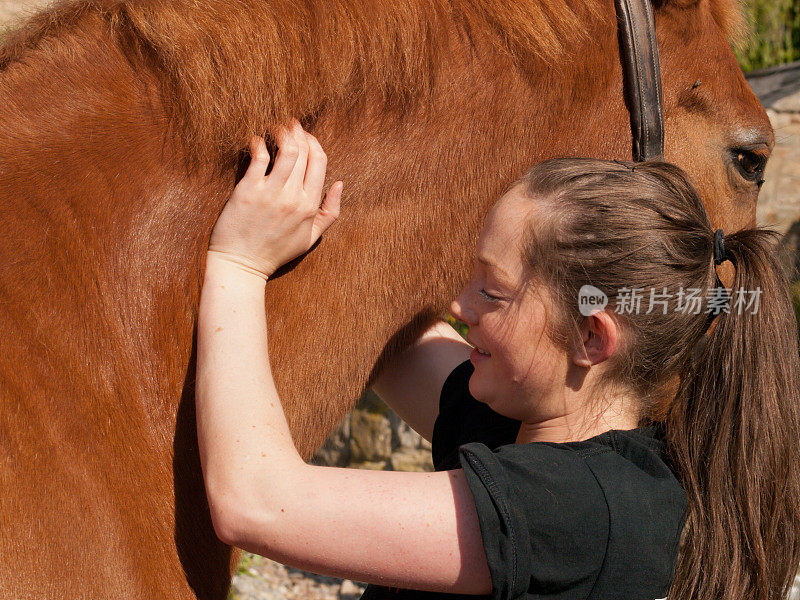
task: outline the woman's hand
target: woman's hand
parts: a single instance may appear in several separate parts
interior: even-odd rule
[[[270,158],[263,137],[254,137],[250,142],[251,161],[246,173],[237,185],[219,217],[210,237],[209,253],[233,263],[244,270],[267,279],[282,265],[306,252],[339,215],[342,181],[335,182],[320,205],[326,170],[327,158],[317,139],[304,131],[296,119],[290,129],[282,129],[277,137],[278,153],[271,174],[265,175]]]

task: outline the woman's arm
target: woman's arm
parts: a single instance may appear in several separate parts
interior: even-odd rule
[[[269,367],[263,279],[209,255],[201,300],[198,332],[197,420],[201,459],[214,528],[222,541],[295,567],[342,578],[424,590],[474,594],[491,592],[491,583],[474,502],[461,470],[432,473],[403,473],[322,467],[305,464],[294,447]]]
[[[407,423],[426,440],[432,441],[433,426],[438,415],[440,394],[445,380],[455,367],[469,358],[472,348],[457,332],[454,328],[444,321],[438,321],[421,335],[413,344],[384,367],[372,386],[375,392]]]
[[[307,209],[308,202],[318,208],[325,171],[321,151],[313,139],[309,146],[296,123],[292,142],[288,133],[280,137],[281,148],[270,177],[263,176],[268,160],[263,142],[254,147],[251,166],[214,227],[199,312],[196,405],[200,456],[214,528],[222,540],[285,563],[331,575],[396,586],[459,593],[489,593],[491,583],[474,502],[461,470],[433,473],[376,472],[306,465],[295,449],[270,370],[264,297],[265,280],[279,265],[309,248],[339,212],[337,191],[329,192],[322,208]]]

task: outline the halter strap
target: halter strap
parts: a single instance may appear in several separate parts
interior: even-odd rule
[[[633,161],[639,161],[663,157],[664,149],[664,134],[662,106],[661,74],[653,13],[649,0],[615,0],[620,40],[620,54],[623,67],[624,83],[624,96],[630,113],[631,127],[633,138]]]

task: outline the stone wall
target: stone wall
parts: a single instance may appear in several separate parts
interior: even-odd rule
[[[337,427],[313,457],[311,463],[332,466],[345,466],[377,470],[420,471],[433,471],[430,443],[416,433],[390,409],[380,399],[375,393],[370,391],[360,400],[358,404]]]
[[[772,227],[785,234],[800,220],[800,60],[780,67],[752,72],[746,75],[748,82],[766,109],[774,130],[776,143],[765,173],[765,183],[760,193],[757,211],[757,221],[759,225]]]

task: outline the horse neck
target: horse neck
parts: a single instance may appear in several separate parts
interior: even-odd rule
[[[443,312],[469,273],[472,251],[484,214],[506,185],[535,160],[558,154],[601,153],[609,114],[624,115],[620,96],[582,88],[614,86],[610,60],[589,56],[569,74],[548,70],[537,63],[520,65],[488,43],[478,49],[461,39],[441,61],[430,94],[391,107],[360,89],[355,105],[332,104],[319,114],[312,127],[329,154],[329,180],[345,180],[343,216],[319,247],[289,273],[271,283],[268,298],[272,355],[289,414],[307,455],[359,395],[377,361],[400,350],[430,320]],[[24,285],[13,283],[14,268],[6,271],[2,283],[21,316],[23,302],[38,302],[42,308],[22,319],[28,329],[49,330],[65,360],[81,355],[96,371],[74,387],[105,390],[109,401],[120,393],[135,396],[135,405],[158,420],[171,421],[191,365],[192,328],[196,312],[202,258],[210,229],[232,183],[232,173],[212,178],[210,167],[188,175],[182,162],[186,151],[168,133],[157,80],[130,62],[112,41],[93,33],[51,41],[69,46],[69,52],[44,50],[8,67],[0,79],[0,96],[32,98],[33,102],[4,115],[4,148],[15,150],[0,161],[16,233],[5,240],[3,259],[23,249],[37,260],[29,261]],[[60,299],[58,319],[44,308],[54,297]],[[567,107],[562,100],[577,88],[583,92]],[[593,79],[577,83],[573,71],[579,68]],[[595,97],[606,97],[605,106],[589,109]],[[563,132],[584,129],[582,140]],[[104,57],[102,69],[94,68],[98,56]],[[43,245],[31,240],[44,235]]]
[[[42,371],[54,360],[63,364],[71,380],[58,382],[70,396],[102,403],[125,401],[155,423],[172,422],[190,354],[193,319],[199,290],[199,258],[215,212],[233,182],[185,172],[179,148],[167,141],[164,116],[152,78],[126,60],[112,41],[88,32],[51,40],[48,47],[29,51],[24,61],[11,64],[0,76],[0,103],[9,108],[0,115],[0,213],[8,227],[0,243],[0,255],[6,267],[0,275],[0,286],[4,299],[0,317],[6,326],[37,333],[48,342],[40,347],[29,335],[16,340],[23,365],[38,362]]]

